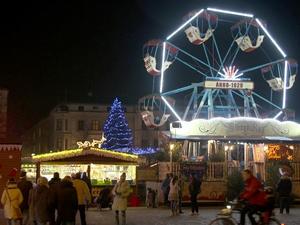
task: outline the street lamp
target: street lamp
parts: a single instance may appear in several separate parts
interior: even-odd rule
[[[172,165],[172,153],[175,146],[174,142],[173,144],[172,142],[169,146],[170,150],[170,160],[171,172],[173,172],[172,169],[173,168]]]

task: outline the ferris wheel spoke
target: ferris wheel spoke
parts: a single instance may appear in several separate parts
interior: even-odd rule
[[[197,69],[185,61],[181,59],[178,57],[176,57],[176,61],[177,60],[181,63],[185,65],[191,69],[204,76],[207,77],[207,75],[201,71]]]
[[[233,48],[234,43],[235,45],[235,40],[238,35],[238,33],[234,38],[230,45],[230,46],[227,51],[223,59],[222,61],[221,59],[221,65],[218,71],[218,75],[220,73],[224,66],[225,61],[226,63],[227,58],[229,55],[229,54]]]
[[[223,64],[221,55],[216,41],[214,33],[212,35],[213,45],[215,46],[218,57],[220,62],[219,67],[223,68]]]
[[[207,52],[206,47],[204,42],[203,45],[202,43],[203,48],[207,61],[207,62],[209,66],[210,72],[212,77],[214,77],[214,76],[213,72],[211,68],[212,68],[210,62]]]
[[[213,67],[212,67],[203,61],[196,57],[195,57],[189,53],[181,49],[175,45],[169,42],[168,43],[169,45],[177,49],[178,49],[178,51],[182,53],[196,61],[205,66],[215,71],[216,72],[218,72],[218,70]]]
[[[268,63],[264,64],[249,68],[250,69],[245,69],[240,71],[239,73],[242,73],[240,74],[244,73],[249,72],[263,68],[271,65],[279,63],[285,61],[285,59],[281,59]]]
[[[274,107],[280,110],[283,109],[281,107],[272,102],[265,98],[253,91],[252,94],[259,98],[267,103],[268,103]]]

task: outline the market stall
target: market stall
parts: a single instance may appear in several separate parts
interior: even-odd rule
[[[32,160],[36,165],[36,177],[42,176],[47,177],[49,181],[53,176],[53,172],[59,172],[61,179],[65,176],[70,176],[78,172],[86,172],[90,178],[93,186],[92,193],[93,196],[97,196],[102,188],[113,186],[117,181],[122,173],[125,172],[127,176],[127,180],[131,185],[134,193],[135,192],[136,178],[136,169],[138,157],[136,155],[118,152],[92,147],[86,147],[72,150],[68,150],[32,156]]]

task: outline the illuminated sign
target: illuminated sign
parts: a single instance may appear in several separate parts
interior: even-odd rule
[[[210,89],[230,89],[247,90],[253,90],[254,88],[254,83],[250,81],[232,80],[207,80],[205,81],[204,82],[204,87]]]
[[[268,159],[271,160],[293,160],[293,149],[290,148],[290,147],[280,144],[269,144],[268,147],[266,154]]]

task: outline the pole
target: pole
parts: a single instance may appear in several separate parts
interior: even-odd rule
[[[173,172],[173,167],[172,162],[173,164],[172,159],[172,149],[170,149],[170,161],[171,173]]]

